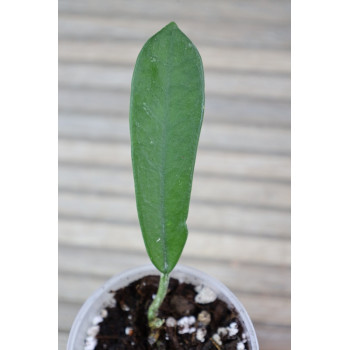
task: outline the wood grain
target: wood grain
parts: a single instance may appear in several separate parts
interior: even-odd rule
[[[230,232],[206,231],[192,228],[189,224],[190,233],[185,248],[183,252],[183,256],[204,257],[214,259],[218,257],[229,260],[233,257],[235,262],[244,262],[258,264],[268,264],[278,266],[290,266],[290,260],[289,252],[290,248],[290,241],[282,239],[250,236],[246,235],[235,235]],[[81,218],[61,218],[59,225],[59,241],[64,244],[88,247],[97,247],[103,249],[133,250],[140,253],[145,254],[145,250],[140,230],[136,222],[132,224],[113,223],[113,222],[85,220]],[[103,207],[99,209],[103,212]]]
[[[200,142],[202,148],[225,150],[239,150],[248,152],[280,154],[289,156],[290,152],[290,131],[285,129],[269,128],[262,129],[258,127],[248,126],[242,126],[229,123],[213,123],[204,123],[202,129]],[[98,140],[102,141],[107,140],[114,142],[123,141],[130,145],[129,124],[128,115],[124,115],[119,118],[114,118],[104,117],[97,114],[91,115],[87,118],[80,114],[65,113],[61,113],[59,121],[59,136],[65,137],[90,140]]]
[[[58,350],[66,350],[67,343],[68,339],[68,330],[66,331],[59,331],[58,334]],[[62,305],[63,304],[59,303],[59,310],[61,309]]]
[[[192,201],[205,201],[212,204],[221,203],[236,205],[271,208],[278,210],[290,210],[290,185],[283,183],[265,182],[242,179],[227,179],[223,178],[216,182],[214,187],[212,177],[201,176],[198,173],[192,187]],[[95,167],[89,168],[78,166],[61,165],[59,168],[59,186],[61,190],[75,191],[99,194],[120,195],[134,196],[134,185],[131,170],[119,169],[108,169]]]
[[[153,18],[165,19],[171,16],[175,19],[182,18],[189,19],[193,19],[193,13],[196,13],[196,18],[209,22],[217,23],[218,17],[222,22],[243,20],[284,25],[290,22],[290,5],[288,1],[281,1],[265,0],[253,1],[237,0],[233,1],[223,0],[217,0],[213,2],[210,0],[193,0],[189,1],[183,0],[165,3],[161,0],[152,1],[153,6],[150,6],[141,0],[133,0],[133,6],[128,6],[128,0],[103,0],[103,7],[100,0],[87,0],[89,1],[75,0],[74,2],[67,0],[59,0],[59,12],[73,14],[90,14],[111,17],[116,17],[120,16],[132,18]]]
[[[209,257],[204,255],[195,257],[188,252],[181,257],[181,264],[204,270],[208,274],[216,278],[229,287],[231,290],[256,295],[258,290],[260,294],[290,297],[290,270],[288,266],[278,266],[263,264],[252,264],[252,262],[247,263],[238,261],[233,255],[229,256]],[[83,244],[70,244],[65,241],[65,244],[61,243],[59,253],[59,267],[60,271],[78,275],[87,273],[100,276],[106,279],[127,269],[132,268],[150,263],[146,253],[142,253],[124,248],[118,248],[117,244],[107,247],[101,248],[97,248],[92,245],[88,246]]]
[[[271,155],[265,155],[237,152],[224,152],[212,150],[202,150],[199,144],[195,172],[220,176],[243,176],[248,179],[253,178],[289,182],[290,176],[290,158],[285,156]],[[124,143],[92,142],[81,140],[73,140],[61,139],[59,142],[59,160],[63,162],[95,164],[97,166],[114,166],[131,168],[130,150],[130,146]]]
[[[268,50],[260,48],[255,49],[243,48],[214,47],[201,45],[200,49],[201,55],[206,72],[212,70],[253,72],[260,73],[283,74],[289,75],[290,71],[290,59],[288,51],[284,50]],[[123,41],[115,43],[95,41],[76,41],[62,40],[59,44],[59,58],[61,62],[74,63],[87,63],[104,65],[104,64],[133,66],[141,47],[140,43],[126,42]]]
[[[271,127],[284,128],[290,130],[290,101],[283,100],[260,99],[249,97],[243,97],[231,96],[228,98],[224,96],[206,94],[206,98],[204,126],[207,122],[224,123],[232,123],[249,126],[258,127]],[[129,111],[129,101],[130,97],[128,93],[124,91],[114,91],[92,88],[87,89],[80,87],[64,87],[61,85],[59,91],[59,108],[61,112],[65,112],[79,114],[87,118],[91,115],[98,115],[102,117],[116,118],[128,115]]]
[[[290,232],[290,214],[287,212],[279,212],[269,209],[233,206],[225,204],[218,205],[217,203],[213,205],[203,202],[192,202],[188,220],[188,227],[194,230],[204,230],[214,232],[235,232],[244,233],[256,236],[262,235],[276,237],[288,237]],[[104,196],[86,193],[61,192],[59,196],[58,206],[59,212],[63,217],[70,216],[82,218],[131,223],[137,225],[138,223],[135,201],[133,197],[125,196]],[[84,206],[80,205],[84,202]],[[202,218],[206,218],[205,222]]]
[[[208,26],[208,22],[204,20],[194,22],[190,19],[180,19],[176,21],[179,26],[192,40],[200,51],[200,45],[225,46],[231,46],[249,48],[259,48],[263,47],[271,49],[278,49],[287,50],[291,47],[289,43],[290,37],[290,31],[288,26],[271,23],[252,22],[246,21],[231,21],[226,23],[225,26],[211,26],[210,31],[204,27]],[[175,18],[171,15],[166,18],[159,19],[149,18],[150,19],[138,18],[112,17],[89,15],[61,14],[59,21],[59,39],[71,39],[83,41],[89,40],[95,40],[112,41],[123,40],[136,41],[144,43],[148,38]],[[202,35],[204,31],[206,35]]]
[[[264,97],[274,99],[287,99],[290,95],[290,81],[288,76],[260,75],[246,73],[214,72],[206,72],[205,80],[206,86],[206,93],[229,97],[234,96],[250,96],[258,98]],[[67,87],[91,87],[105,89],[119,89],[130,92],[130,83],[132,76],[132,69],[127,67],[115,66],[116,67],[97,65],[93,64],[61,63],[59,66],[59,72],[58,77],[59,83]]]

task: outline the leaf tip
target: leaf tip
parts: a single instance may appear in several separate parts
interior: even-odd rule
[[[165,28],[170,29],[178,29],[178,28],[177,24],[173,21],[171,22],[167,25],[166,26]]]

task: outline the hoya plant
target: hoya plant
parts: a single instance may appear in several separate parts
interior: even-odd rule
[[[146,249],[151,261],[161,274],[157,293],[148,310],[148,322],[155,339],[157,331],[163,322],[158,316],[158,310],[166,295],[169,282],[169,275],[176,265],[182,253],[188,234],[187,223],[193,174],[204,109],[204,74],[200,55],[195,46],[173,21],[147,41],[138,55],[132,79],[130,109],[130,124],[132,159],[136,199],[139,221]]]

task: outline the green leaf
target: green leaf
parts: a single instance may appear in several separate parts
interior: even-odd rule
[[[169,273],[175,266],[181,255],[188,233],[186,222],[188,214],[194,167],[204,108],[204,78],[201,58],[195,46],[177,26],[173,21],[147,41],[137,58],[132,81],[130,109],[130,125],[133,168],[136,198],[139,220],[147,252],[153,264],[163,273]]]

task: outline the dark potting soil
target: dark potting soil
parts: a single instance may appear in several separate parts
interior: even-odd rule
[[[148,343],[149,328],[147,321],[147,310],[158,287],[159,276],[147,276],[130,284],[126,287],[112,292],[117,301],[116,306],[106,308],[108,314],[99,325],[100,329],[96,336],[97,340],[96,350],[119,350],[136,349],[140,350],[159,349],[177,350],[182,349],[201,350],[237,350],[237,344],[244,341],[243,329],[234,309],[228,308],[227,304],[218,299],[208,304],[199,304],[194,301],[196,295],[195,286],[185,283],[180,283],[175,279],[170,279],[169,287],[167,295],[159,310],[159,317],[165,319],[172,317],[178,320],[185,316],[195,316],[196,322],[190,327],[201,328],[206,328],[207,333],[203,342],[196,339],[196,332],[179,334],[179,327],[169,327],[165,322],[161,329],[157,343],[152,345]],[[221,346],[213,338],[219,327],[227,327],[233,322],[237,322],[239,332],[231,336],[221,334]],[[198,314],[204,310],[210,314],[210,323],[204,327],[197,318]],[[244,349],[249,350],[248,342],[244,342]]]

